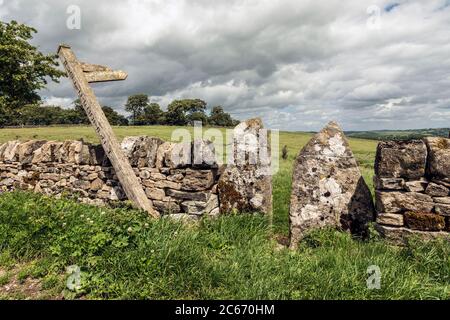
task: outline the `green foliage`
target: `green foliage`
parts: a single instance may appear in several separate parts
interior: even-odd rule
[[[0,276],[0,286],[3,286],[9,283],[11,276],[11,275],[7,272],[1,275]]]
[[[145,106],[143,113],[138,122],[147,125],[151,125],[160,124],[164,123],[165,120],[164,113],[158,103],[150,103]]]
[[[199,114],[204,112],[206,109],[206,104],[203,100],[197,99],[185,99],[181,100],[175,100],[167,106],[166,119],[167,124],[172,125],[181,125],[192,124],[194,120],[199,118]]]
[[[111,125],[118,126],[126,126],[128,125],[128,121],[124,116],[120,114],[110,107],[106,106],[103,106],[102,109],[106,117]]]
[[[10,122],[15,116],[15,110],[18,108],[28,104],[34,104],[41,100],[37,92],[46,86],[48,77],[52,81],[58,82],[58,79],[65,74],[57,69],[58,64],[56,54],[45,55],[29,43],[36,31],[34,28],[19,23],[15,21],[8,23],[0,21],[0,108],[1,110],[0,125],[4,125]]]
[[[20,108],[17,112],[20,116],[15,119],[15,125],[37,125],[42,126],[54,124],[67,124],[66,119],[65,110],[59,107],[49,106],[29,105]]]
[[[231,127],[235,126],[239,123],[238,121],[231,118],[230,114],[224,112],[223,107],[219,106],[216,106],[212,108],[210,115],[208,119],[209,124],[213,126],[226,127]]]
[[[43,279],[44,288],[62,288],[66,277],[60,277],[67,266],[76,264],[82,269],[82,293],[93,299],[336,299],[445,299],[449,297],[450,273],[450,244],[446,242],[414,243],[404,248],[391,247],[376,236],[366,242],[354,241],[349,235],[332,230],[320,230],[309,235],[297,251],[279,249],[271,238],[267,218],[257,215],[234,215],[212,220],[205,219],[198,225],[187,225],[164,219],[151,221],[145,213],[130,210],[99,208],[78,204],[66,199],[55,199],[40,195],[16,192],[0,195],[0,252],[9,252],[11,258],[18,262],[37,261],[20,273],[20,279],[37,276]],[[366,285],[367,269],[371,265],[378,265],[382,271],[381,290],[368,290]],[[66,298],[75,297],[66,290]]]
[[[76,118],[73,120],[77,121],[73,123],[82,124],[89,124],[90,122],[86,113],[79,98],[78,98],[74,101],[73,102],[73,116]]]
[[[197,99],[184,99],[182,100],[176,100],[169,104],[165,116],[166,124],[173,125],[192,125],[196,121],[200,121],[204,125],[208,125],[222,127],[228,127],[235,126],[240,122],[236,120],[233,120],[229,114],[224,112],[223,108],[219,106],[213,107],[209,117],[205,113],[207,105],[203,100]]]
[[[146,108],[147,107],[149,103],[149,99],[148,95],[144,94],[137,94],[135,95],[129,96],[127,102],[125,106],[125,111],[129,112],[133,115],[131,117],[133,125],[134,124],[139,124],[139,118],[143,115],[145,107]]]
[[[16,117],[8,124],[19,126],[26,125],[41,126],[45,126],[59,124],[90,124],[89,120],[78,98],[74,103],[74,107],[70,109],[64,109],[58,106],[43,106],[36,104],[26,105],[16,110]],[[102,109],[111,125],[128,125],[128,120],[110,107],[104,106]]]

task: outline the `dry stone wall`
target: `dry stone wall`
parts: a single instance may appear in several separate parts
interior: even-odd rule
[[[213,216],[235,212],[259,212],[270,214],[272,206],[272,195],[270,150],[267,143],[267,133],[262,127],[261,119],[250,119],[237,126],[233,133],[233,151],[230,165],[220,165],[216,158],[214,144],[206,140],[197,140],[187,143],[178,143],[166,142],[158,138],[145,136],[127,137],[122,141],[121,146],[153,206],[162,214],[178,218],[195,220],[204,215]],[[126,197],[115,173],[101,145],[95,145],[81,141],[56,141],[32,140],[27,142],[10,141],[0,146],[0,191],[21,190],[33,191],[55,196],[69,195],[84,203],[96,205],[109,205],[116,201],[124,201]],[[251,161],[256,154],[257,162]]]
[[[449,237],[450,232],[450,139],[430,137],[423,140],[399,141],[389,141],[379,143],[376,154],[374,184],[376,191],[376,229],[389,240],[400,244],[405,242],[409,236],[414,235],[424,238],[435,238],[439,236]]]
[[[82,202],[97,205],[106,205],[112,202],[126,200],[126,197],[115,174],[114,170],[100,145],[94,145],[80,141],[69,141],[61,142],[53,141],[33,140],[28,142],[10,141],[0,146],[0,188],[5,191],[18,189],[33,191],[55,196],[70,195]],[[208,141],[196,142],[203,150],[204,158],[194,164],[191,160],[193,144],[165,142],[158,138],[144,137],[128,137],[123,140],[122,147],[154,207],[162,214],[168,214],[178,218],[198,219],[202,215],[214,216],[219,214],[219,200],[217,189],[219,167],[214,159],[214,145]]]

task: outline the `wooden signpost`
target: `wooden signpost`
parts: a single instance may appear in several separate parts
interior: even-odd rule
[[[114,168],[116,174],[126,195],[136,207],[145,210],[152,216],[157,218],[161,215],[154,209],[151,202],[147,197],[128,160],[128,159],[122,151],[109,123],[101,108],[93,91],[89,84],[95,82],[119,81],[127,79],[127,74],[122,71],[114,71],[108,67],[84,63],[78,61],[70,46],[64,45],[59,45],[58,54],[66,70],[68,75],[71,79],[81,101],[83,107],[92,125],[100,138],[103,148]]]

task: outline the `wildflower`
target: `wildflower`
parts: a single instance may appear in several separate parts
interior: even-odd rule
[[[83,213],[80,217],[80,218],[84,218],[84,214]]]
[[[66,223],[64,223],[63,222],[62,227],[65,227],[66,225]]]
[[[130,227],[126,230],[130,233],[133,231],[132,228],[133,227]]]
[[[149,226],[148,222],[147,224],[146,222],[144,225],[145,228],[148,228]]]

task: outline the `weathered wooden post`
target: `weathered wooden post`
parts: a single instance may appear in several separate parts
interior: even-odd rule
[[[79,62],[70,47],[63,44],[59,46],[58,54],[66,70],[68,75],[71,79],[81,101],[83,107],[91,123],[94,127],[100,139],[105,152],[113,166],[117,176],[126,195],[131,200],[135,207],[145,210],[152,216],[157,218],[161,215],[154,209],[151,202],[147,197],[132,168],[127,158],[122,151],[110,125],[89,83],[96,82],[104,82],[126,80],[127,74],[122,71],[114,71],[107,67]]]

